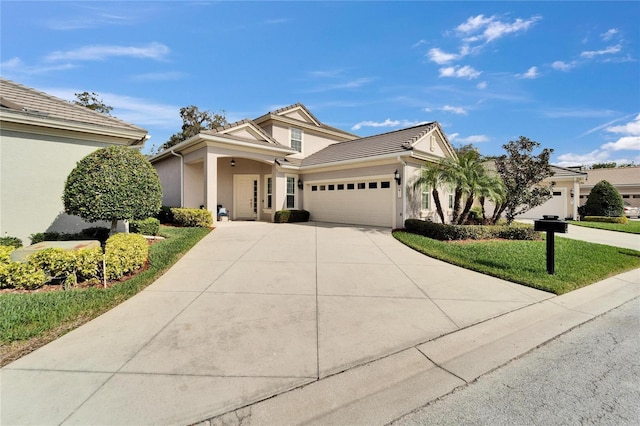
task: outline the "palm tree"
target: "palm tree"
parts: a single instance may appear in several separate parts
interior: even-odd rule
[[[455,188],[454,190],[453,223],[462,224],[466,219],[473,204],[475,193],[478,191],[482,176],[486,173],[482,163],[480,154],[474,150],[470,150],[463,153],[455,159],[446,159],[441,162],[442,166],[446,171],[444,174],[443,180]],[[464,208],[461,207],[464,200]]]
[[[413,187],[415,189],[426,187],[428,187],[432,189],[431,193],[433,197],[437,213],[440,218],[442,223],[445,223],[445,220],[443,211],[439,196],[438,188],[443,181],[443,176],[444,170],[440,164],[430,164],[421,169],[421,176],[414,182]]]

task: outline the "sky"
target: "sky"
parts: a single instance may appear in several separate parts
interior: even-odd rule
[[[67,100],[84,91],[96,92],[113,109],[112,115],[148,130],[151,137],[143,150],[149,152],[180,130],[179,108],[190,105],[214,112],[224,111],[229,122],[258,116],[301,101],[321,122],[365,137],[438,120],[454,147],[471,143],[484,155],[503,155],[503,145],[523,135],[554,151],[550,162],[564,167],[606,162],[640,163],[640,1],[437,2],[293,1],[286,2],[208,1],[82,1],[0,1],[0,76]]]

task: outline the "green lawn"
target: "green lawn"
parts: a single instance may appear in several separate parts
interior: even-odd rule
[[[630,233],[635,234],[640,234],[640,221],[630,221],[626,224],[606,223],[595,222],[579,221],[568,221],[570,224],[578,226],[600,229],[622,232]]]
[[[562,294],[604,279],[617,274],[640,267],[640,251],[614,247],[563,238],[555,238],[555,275],[549,275],[546,271],[546,241],[486,241],[457,243],[440,241],[405,232],[399,231],[393,234],[395,238],[407,245],[431,257],[483,273],[517,283],[557,294]]]
[[[41,293],[21,294],[0,294],[0,345],[2,345],[2,358],[9,356],[4,352],[11,351],[8,347],[12,342],[23,341],[22,346],[39,346],[96,317],[133,296],[157,279],[185,253],[211,231],[206,228],[179,228],[162,226],[160,233],[168,239],[150,246],[150,261],[149,268],[131,279],[117,284],[107,289],[93,288]],[[30,338],[34,343],[30,345]]]

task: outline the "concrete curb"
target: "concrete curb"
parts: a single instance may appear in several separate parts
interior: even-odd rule
[[[640,296],[640,270],[636,269],[607,279],[564,295],[551,298],[374,361],[331,376],[216,417],[201,421],[200,425],[341,424],[385,424],[455,390],[500,367],[574,328]]]

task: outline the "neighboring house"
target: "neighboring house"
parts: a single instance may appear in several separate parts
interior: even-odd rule
[[[588,196],[595,185],[599,182],[605,180],[612,184],[618,191],[621,195],[624,201],[635,207],[640,207],[640,167],[634,167],[607,168],[584,170],[583,173],[587,173],[588,177],[586,183],[581,186],[580,193],[580,205],[585,204]]]
[[[163,185],[163,205],[207,208],[215,214],[218,205],[231,211],[231,219],[271,221],[276,211],[283,209],[306,209],[314,221],[402,228],[405,218],[436,218],[429,189],[413,191],[412,184],[424,164],[456,155],[438,122],[432,122],[401,130],[363,138],[323,124],[303,104],[296,104],[266,114],[253,120],[246,119],[211,131],[205,131],[151,158]],[[443,201],[449,195],[443,191]]]
[[[22,238],[24,244],[29,245],[29,234],[46,231],[73,232],[89,226],[96,226],[105,224],[88,224],[77,217],[64,214],[62,198],[66,178],[79,160],[97,149],[114,145],[122,145],[140,148],[147,137],[146,130],[107,115],[99,113],[5,79],[0,79],[0,234]]]
[[[587,178],[587,173],[557,166],[551,165],[553,175],[543,181],[545,183],[550,182],[554,182],[552,198],[543,204],[528,211],[518,216],[518,218],[529,219],[539,219],[546,215],[557,215],[560,219],[571,218],[578,218],[577,208],[581,204],[575,202],[576,198],[576,194],[580,194],[582,190],[582,186]]]

